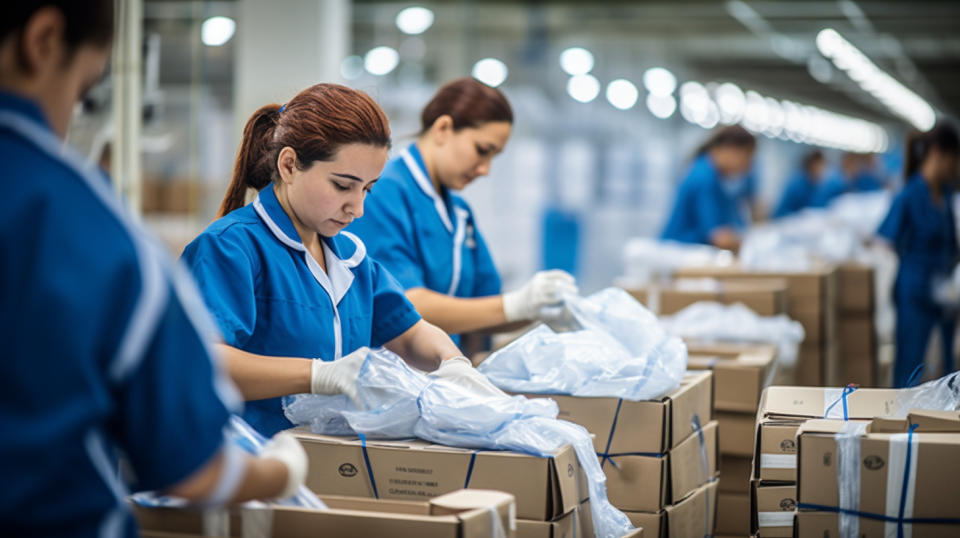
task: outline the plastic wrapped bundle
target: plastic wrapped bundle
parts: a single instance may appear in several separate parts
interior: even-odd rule
[[[684,267],[729,266],[733,264],[734,258],[732,251],[722,250],[711,246],[643,238],[633,238],[625,243],[622,252],[625,271],[621,280],[623,285],[632,287],[645,285],[652,280],[668,279],[676,269]]]
[[[395,354],[377,349],[369,354],[358,375],[357,390],[362,409],[342,396],[298,395],[284,398],[285,415],[294,423],[309,425],[314,433],[331,434],[355,433],[378,438],[419,438],[450,446],[478,449],[511,450],[547,458],[566,444],[572,444],[588,479],[594,527],[597,536],[607,538],[619,537],[631,531],[632,526],[626,516],[610,504],[606,495],[606,480],[595,454],[591,438],[583,427],[557,419],[557,404],[550,399],[529,399],[519,396],[508,396],[480,376],[451,379],[434,377],[410,368]]]
[[[478,368],[498,387],[513,392],[519,392],[598,397],[616,397],[634,401],[655,399],[679,386],[687,364],[686,347],[679,338],[669,336],[652,313],[621,289],[608,288],[586,298],[566,297],[566,305],[572,317],[571,330],[559,333],[546,326],[539,326],[488,357]]]
[[[895,411],[891,416],[898,418],[905,418],[910,411],[915,409],[953,411],[960,409],[960,372],[954,372],[938,379],[927,382],[918,386],[899,390],[895,403]]]
[[[798,348],[805,335],[802,325],[784,315],[761,317],[742,304],[726,305],[713,302],[697,302],[671,316],[662,317],[661,322],[668,332],[678,337],[706,342],[730,342],[769,343],[777,346],[779,363],[790,367],[796,363]]]

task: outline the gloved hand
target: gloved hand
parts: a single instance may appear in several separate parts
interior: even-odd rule
[[[450,381],[482,396],[497,397],[508,397],[508,395],[491,383],[487,377],[475,369],[467,358],[463,356],[458,356],[442,361],[438,369],[428,375]]]
[[[565,293],[577,294],[579,291],[573,276],[563,270],[549,270],[538,272],[520,289],[504,294],[502,299],[504,314],[507,322],[541,319],[543,315],[542,308],[559,304]]]
[[[276,499],[287,499],[297,494],[299,487],[303,485],[307,474],[308,464],[307,455],[298,440],[291,433],[283,431],[277,434],[267,442],[258,457],[264,459],[276,459],[286,466],[288,475],[286,484],[282,492],[278,495]]]
[[[357,393],[356,384],[359,372],[370,350],[366,347],[362,347],[339,359],[332,361],[325,361],[318,359],[313,360],[311,374],[311,393],[326,395],[346,394],[352,400],[359,405]]]

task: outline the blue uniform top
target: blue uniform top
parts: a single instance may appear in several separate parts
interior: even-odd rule
[[[207,305],[222,330],[226,344],[255,354],[335,360],[363,346],[379,347],[400,335],[421,319],[392,276],[380,265],[367,256],[364,244],[352,234],[341,233],[331,238],[322,238],[327,271],[306,251],[292,222],[281,206],[271,186],[261,191],[253,203],[233,211],[214,222],[185,249],[182,257],[195,276]],[[280,397],[248,402],[243,418],[267,437],[294,425],[284,416]]]
[[[135,536],[135,525],[124,499],[128,488],[118,476],[117,448],[123,451],[135,478],[133,489],[160,489],[176,484],[201,468],[223,445],[229,410],[240,403],[235,389],[213,364],[205,341],[216,333],[186,272],[175,267],[163,249],[128,217],[103,174],[63,145],[49,127],[41,110],[32,102],[0,92],[0,152],[4,193],[0,200],[0,339],[4,343],[0,365],[0,533],[13,536]]]
[[[810,206],[817,187],[817,185],[806,172],[801,170],[795,173],[787,183],[784,189],[781,199],[772,216],[774,218],[781,218],[797,212]]]
[[[848,181],[842,172],[838,171],[828,177],[819,184],[815,190],[811,204],[812,207],[826,207],[836,198],[846,193],[859,192],[869,192],[883,189],[882,183],[871,173],[865,171],[858,174],[852,181]]]
[[[954,214],[952,204],[952,191],[944,187],[941,204],[935,204],[927,183],[919,173],[911,177],[894,199],[887,215],[878,230],[878,234],[890,241],[899,257],[899,267],[896,283],[897,297],[909,297],[933,309],[932,286],[933,277],[938,275],[945,276],[949,275],[959,255]]]
[[[740,205],[743,201],[743,194],[731,195],[724,190],[720,173],[708,155],[704,154],[696,159],[678,188],[673,210],[661,235],[661,239],[692,243],[710,244],[710,234],[716,229],[722,227],[730,227],[742,232],[745,224]]]
[[[411,144],[401,155],[388,162],[379,180],[366,198],[364,216],[352,223],[348,229],[362,238],[370,250],[370,254],[390,271],[405,289],[422,288],[457,297],[481,297],[501,294],[501,281],[488,248],[477,226],[471,209],[463,198],[445,189],[437,193],[427,173],[420,153],[415,144]]]

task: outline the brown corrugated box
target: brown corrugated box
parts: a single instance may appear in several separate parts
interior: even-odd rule
[[[688,342],[688,370],[712,370],[714,375],[714,410],[719,411],[728,411],[756,413],[762,391],[771,382],[776,362],[776,348],[770,345],[730,344],[700,344]]]
[[[682,268],[674,272],[674,278],[715,278],[725,280],[769,280],[773,279],[786,281],[788,309],[792,308],[795,301],[799,299],[812,298],[820,298],[835,294],[836,278],[836,268],[830,265],[820,265],[808,271],[798,272],[788,272],[756,271],[742,268],[735,266],[719,267]]]
[[[750,534],[750,496],[742,494],[735,494],[724,492],[719,492],[717,502],[717,522],[716,533],[740,536],[746,536]]]
[[[830,342],[810,343],[806,342],[802,343],[799,349],[795,375],[797,385],[812,386],[828,386],[840,384],[840,363],[838,341],[835,339]]]
[[[614,454],[635,452],[652,453],[664,453],[688,437],[694,430],[691,420],[695,414],[702,425],[712,420],[712,374],[708,372],[688,372],[678,388],[658,400],[642,401],[631,401],[615,398],[528,394],[527,397],[548,397],[555,400],[559,408],[559,418],[581,425],[594,435],[594,445],[597,452]]]
[[[578,513],[579,529],[580,534],[577,537],[590,538],[595,538],[590,501],[586,500],[580,505]],[[645,529],[639,526],[634,523],[635,529],[621,538],[641,538],[646,535]]]
[[[426,501],[391,501],[331,496],[320,496],[329,509],[319,510],[275,505],[271,506],[269,535],[284,538],[311,538],[317,536],[319,528],[327,536],[366,538],[372,536],[452,538],[486,538],[494,534],[490,509],[497,510],[503,530],[511,537],[515,536],[516,525],[513,496],[502,492],[478,490],[460,490]],[[134,505],[136,519],[145,536],[172,535],[187,537],[205,536],[203,512],[180,508],[149,508]],[[239,513],[234,513],[230,518],[229,537],[246,536]],[[260,525],[263,518],[257,518]],[[258,527],[255,531],[265,530]]]
[[[545,521],[527,520],[517,519],[517,525],[516,538],[576,538],[581,535],[580,509],[579,507],[551,521]],[[591,527],[590,532],[594,532]]]
[[[760,316],[773,316],[785,313],[787,305],[786,296],[786,282],[763,279],[758,280],[746,279],[744,280],[727,280],[718,282],[716,289],[695,289],[679,283],[653,289],[649,288],[626,289],[630,294],[640,302],[650,307],[651,294],[656,294],[658,298],[657,313],[661,315],[671,315],[697,302],[715,302],[723,304],[742,303]]]
[[[720,469],[719,491],[742,494],[749,494],[750,490],[750,482],[753,466],[752,457],[735,456],[722,454],[720,458],[719,471]]]
[[[420,500],[434,497],[466,487],[505,491],[516,497],[517,518],[547,521],[567,513],[588,497],[586,482],[572,446],[563,447],[550,459],[503,451],[474,451],[431,444],[422,440],[392,441],[368,440],[366,450],[380,499]],[[310,464],[306,485],[319,495],[342,495],[358,497],[373,497],[374,493],[360,440],[350,437],[337,437],[312,434],[304,428],[292,430],[306,450]]]
[[[849,263],[838,266],[837,282],[838,294],[838,310],[843,313],[853,312],[872,313],[874,309],[874,271],[872,267]]]
[[[680,502],[666,507],[657,513],[637,512],[624,512],[633,524],[644,529],[644,535],[648,538],[682,538],[713,535],[717,513],[717,482],[712,482],[699,488]]]
[[[797,507],[797,489],[795,484],[782,485],[753,481],[751,491],[751,533],[763,537],[787,538],[792,537],[795,511]]]
[[[878,348],[873,315],[862,315],[858,314],[850,315],[842,314],[839,323],[839,337],[838,341],[840,377],[842,383],[855,383],[865,386],[876,386],[878,370]]]
[[[717,412],[716,417],[719,424],[719,449],[721,454],[734,456],[749,457],[753,455],[754,449],[754,434],[756,422],[756,414]]]
[[[634,455],[614,456],[602,465],[607,477],[607,494],[611,503],[622,510],[631,511],[655,512],[672,503],[681,500],[708,480],[717,475],[717,423],[713,421],[702,427],[703,439],[703,450],[699,433],[694,433],[665,455]],[[706,469],[704,469],[704,449],[706,453]]]
[[[908,514],[912,511],[912,518],[943,518],[958,517],[960,510],[960,412],[917,411],[910,414],[906,420],[883,419],[870,423],[866,433],[859,437],[859,511],[871,514],[890,515],[890,502],[900,503],[903,463],[906,458],[906,433],[910,424],[917,424],[910,456],[916,468],[910,479],[913,502],[907,504]],[[838,507],[837,442],[834,436],[843,426],[843,422],[835,420],[810,420],[802,426],[799,433],[798,499],[800,503],[832,507]],[[898,437],[902,443],[893,443]],[[898,452],[894,447],[904,447]]]
[[[796,527],[794,536],[798,538],[843,538],[839,531],[839,517],[837,513],[830,512],[800,511],[796,513]],[[910,526],[913,538],[956,538],[958,534],[958,525],[926,523],[915,523]],[[859,521],[859,536],[867,538],[888,536],[885,522],[880,520],[861,517]],[[896,536],[896,526],[893,530],[893,536]]]
[[[754,463],[754,477],[763,480],[796,482],[797,461],[797,431],[805,421],[823,417],[826,410],[843,393],[840,388],[771,386],[764,391],[757,417]],[[897,393],[896,389],[875,389],[865,388],[849,393],[847,399],[848,419],[868,419],[889,414],[893,411]],[[837,405],[832,412],[841,412],[843,408]],[[721,451],[723,441],[721,436]]]

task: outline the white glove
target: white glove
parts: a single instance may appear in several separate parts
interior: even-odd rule
[[[550,270],[536,273],[521,289],[506,293],[502,297],[504,314],[507,322],[541,319],[543,315],[542,308],[560,304],[564,294],[577,294],[578,290],[574,277],[565,271],[559,270]]]
[[[370,350],[366,347],[362,347],[339,359],[332,361],[324,361],[320,359],[314,359],[311,372],[311,393],[326,395],[346,394],[352,400],[359,405],[357,393],[356,384],[359,372]]]
[[[455,384],[470,390],[478,395],[492,397],[508,397],[508,395],[491,383],[488,378],[473,367],[471,362],[465,356],[458,356],[442,361],[438,369],[428,375],[451,381]]]
[[[267,442],[258,457],[264,459],[276,459],[285,465],[287,469],[287,482],[282,492],[278,495],[276,499],[287,499],[297,494],[300,486],[304,484],[307,473],[308,465],[307,455],[298,440],[291,433],[283,431],[277,434]]]

